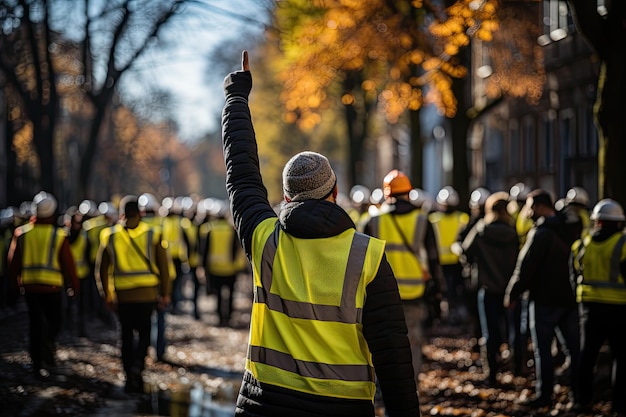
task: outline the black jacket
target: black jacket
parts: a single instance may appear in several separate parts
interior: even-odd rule
[[[487,224],[481,218],[470,230],[462,243],[462,249],[468,263],[477,265],[478,285],[483,288],[487,293],[503,297],[510,278],[514,270],[519,250],[519,239],[514,226],[501,221],[496,221]]]
[[[560,307],[574,307],[576,304],[575,289],[571,279],[569,263],[572,242],[572,232],[562,217],[556,216],[540,218],[528,234],[527,239],[519,254],[515,271],[508,285],[507,292],[511,300],[518,298],[524,291],[529,290],[529,299],[541,305]]]
[[[363,334],[368,344],[389,416],[419,416],[419,404],[413,374],[411,355],[403,312],[395,278],[387,260],[383,258],[377,276],[366,288],[367,296],[363,311]],[[260,222],[276,215],[269,203],[260,173],[256,141],[247,100],[252,85],[251,72],[238,71],[227,76],[224,83],[226,101],[222,116],[223,147],[227,173],[226,185],[237,232],[247,255],[250,260],[253,232]],[[246,372],[237,402],[237,415],[252,416],[359,416],[374,416],[373,404],[369,401],[322,397],[275,386],[260,383],[250,373]],[[333,236],[355,226],[345,211],[329,201],[310,200],[302,202],[286,203],[281,206],[279,215],[282,231],[300,238],[315,238]]]

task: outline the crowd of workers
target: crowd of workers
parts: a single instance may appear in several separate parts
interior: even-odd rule
[[[217,296],[216,325],[229,327],[233,310],[234,286],[239,273],[247,272],[248,264],[236,239],[227,203],[222,200],[211,198],[194,201],[191,197],[166,198],[159,200],[149,193],[98,203],[87,199],[61,212],[53,195],[43,191],[18,208],[13,207],[2,210],[1,219],[0,308],[11,308],[23,295],[28,306],[30,326],[29,335],[29,351],[33,365],[33,372],[39,377],[48,377],[55,368],[55,343],[63,326],[79,337],[89,337],[90,321],[99,320],[113,326],[117,314],[121,328],[123,364],[127,375],[127,392],[140,390],[143,385],[138,383],[151,340],[155,340],[156,360],[166,361],[166,314],[186,314],[180,304],[187,299],[192,303],[192,315],[198,320],[202,319],[198,305],[199,292],[204,287],[207,294]],[[184,286],[192,288],[192,295],[184,294]],[[135,347],[133,332],[137,332],[139,344]]]
[[[584,189],[575,186],[556,202],[549,192],[516,184],[509,190],[492,192],[482,187],[472,191],[466,213],[455,189],[447,185],[432,198],[399,170],[388,172],[377,191],[356,185],[347,197],[340,196],[335,174],[325,156],[307,151],[292,156],[283,169],[284,200],[278,207],[269,204],[259,169],[255,135],[246,101],[253,85],[245,52],[241,70],[226,77],[223,140],[229,202],[185,197],[159,199],[148,193],[99,204],[86,200],[60,214],[55,196],[41,191],[19,211],[3,211],[2,303],[10,305],[23,293],[28,307],[30,323],[29,350],[35,374],[45,378],[55,367],[54,347],[66,304],[79,335],[88,336],[88,319],[119,320],[127,392],[141,391],[141,374],[150,343],[152,322],[156,322],[156,360],[164,360],[166,313],[180,311],[185,276],[193,283],[193,316],[201,319],[197,301],[204,279],[207,293],[218,295],[215,325],[228,326],[233,309],[234,282],[239,273],[250,270],[254,286],[248,357],[235,413],[248,416],[280,415],[373,416],[374,393],[380,389],[388,416],[419,416],[418,391],[425,327],[436,325],[469,326],[481,342],[486,385],[501,385],[508,357],[512,373],[525,374],[529,345],[534,351],[535,396],[524,405],[532,410],[552,406],[555,382],[554,343],[570,358],[567,381],[574,411],[590,411],[594,401],[593,371],[601,348],[607,342],[614,360],[612,412],[626,416],[626,336],[617,329],[626,324],[626,220],[622,206],[607,198],[592,206]]]

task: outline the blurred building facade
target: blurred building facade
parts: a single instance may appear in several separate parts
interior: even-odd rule
[[[543,95],[537,105],[528,104],[524,99],[506,98],[474,124],[469,136],[471,183],[485,186],[491,190],[507,190],[514,184],[521,181],[531,188],[543,188],[553,193],[555,198],[564,196],[568,189],[574,186],[581,186],[587,190],[591,201],[597,201],[598,191],[598,137],[593,114],[599,68],[599,62],[580,34],[576,30],[566,1],[560,0],[527,1],[536,11],[538,23],[543,30],[537,41],[543,50],[546,78]],[[472,92],[475,100],[485,100],[484,81],[484,68],[489,66],[488,45],[477,42],[473,45]]]

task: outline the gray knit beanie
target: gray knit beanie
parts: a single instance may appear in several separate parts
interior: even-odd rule
[[[283,170],[283,190],[286,197],[293,201],[300,201],[314,199],[322,199],[328,196],[333,189],[336,183],[336,176],[327,158],[319,153],[308,151],[295,154],[286,164]]]

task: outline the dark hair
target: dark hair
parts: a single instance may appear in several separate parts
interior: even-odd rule
[[[127,218],[130,217],[136,216],[140,213],[138,201],[137,197],[133,195],[127,195],[121,199],[120,204],[120,213],[123,213]]]
[[[551,196],[549,192],[540,188],[529,193],[528,198],[531,198],[533,205],[541,205],[549,207],[554,208],[554,204]]]

